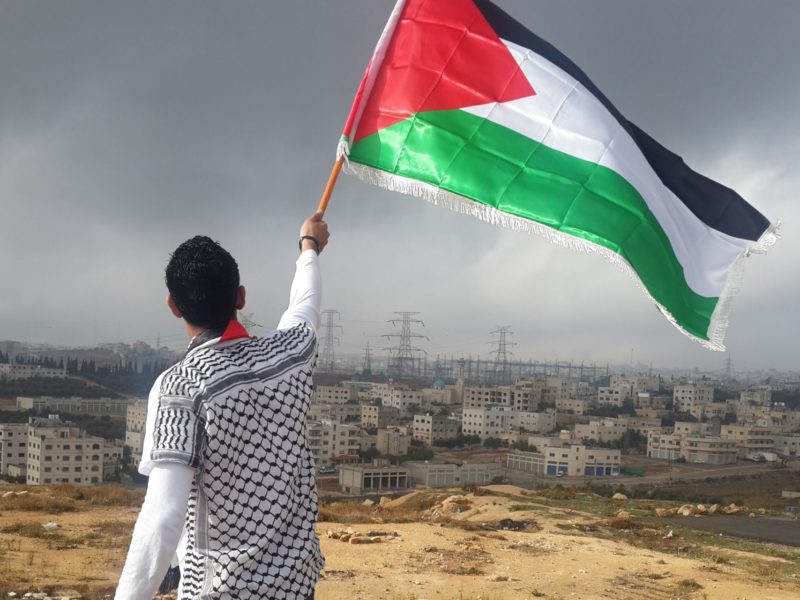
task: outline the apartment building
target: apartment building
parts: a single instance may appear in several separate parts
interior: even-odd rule
[[[552,432],[556,427],[556,413],[554,409],[547,409],[541,412],[520,411],[516,412],[516,427],[527,432],[541,434]]]
[[[463,409],[481,409],[489,405],[493,405],[513,407],[513,388],[510,386],[492,386],[488,387],[476,386],[468,386],[464,388]]]
[[[546,377],[544,381],[545,382],[545,386],[542,392],[542,401],[547,404],[554,405],[560,400],[565,400],[569,398],[570,383],[568,379],[559,377]]]
[[[9,466],[19,466],[25,469],[27,462],[27,433],[28,427],[27,423],[2,423],[0,426],[0,475],[10,475],[9,470]]]
[[[9,380],[35,378],[67,378],[66,367],[56,368],[44,367],[40,365],[16,364],[0,363],[0,379],[5,379]]]
[[[355,456],[365,443],[360,427],[356,425],[351,425],[328,420],[326,421],[308,422],[306,426],[306,435],[309,448],[317,465],[327,464],[346,456]]]
[[[459,434],[461,427],[459,420],[447,415],[433,415],[429,414],[415,414],[412,429],[412,433],[413,439],[429,445],[434,445],[438,442],[456,438]]]
[[[516,412],[508,405],[493,405],[489,404],[482,408],[464,408],[462,412],[462,430],[464,435],[478,435],[482,440],[491,437],[498,437],[502,434],[514,432],[516,425]]]
[[[334,404],[355,403],[358,399],[358,390],[357,386],[339,386],[319,385],[315,387],[312,396],[312,403],[329,404]]]
[[[684,436],[679,434],[671,433],[667,434],[663,433],[651,432],[648,435],[647,452],[647,456],[653,458],[667,460],[678,460],[681,456],[681,442]]]
[[[400,410],[396,408],[377,404],[360,404],[360,422],[362,427],[367,428],[380,428],[400,425],[402,421],[402,416]]]
[[[667,460],[677,460],[681,458],[691,463],[720,465],[727,464],[732,464],[736,462],[738,453],[735,442],[720,437],[697,432],[697,430],[687,433],[658,434],[652,431],[648,437],[647,453],[649,457]]]
[[[774,447],[776,452],[784,457],[796,457],[800,456],[800,434],[776,434],[774,437]]]
[[[773,452],[775,448],[775,437],[777,432],[772,428],[768,427],[760,427],[747,424],[728,424],[720,427],[720,435],[721,438],[735,442],[739,454],[739,458],[746,458],[748,454],[763,452]]]
[[[312,421],[330,420],[345,423],[360,423],[362,412],[362,405],[350,403],[346,404],[342,403],[320,402],[322,403],[312,402],[309,409],[307,420]]]
[[[396,428],[383,428],[377,430],[376,448],[382,455],[402,456],[407,454],[410,446],[410,437],[404,429]]]
[[[130,448],[131,454],[132,466],[136,468],[141,461],[145,432],[147,412],[147,400],[139,400],[127,406],[125,440],[124,445]]]
[[[574,437],[576,440],[583,441],[593,440],[597,443],[612,443],[621,440],[628,429],[627,419],[601,418],[603,419],[590,419],[589,424],[575,424]]]
[[[48,418],[31,418],[28,424],[27,437],[28,441],[27,458],[27,485],[39,485],[57,483],[90,484],[99,483],[103,480],[104,454],[104,440],[98,437],[90,436],[71,423],[61,421],[56,414]]]
[[[770,387],[760,387],[740,392],[740,402],[743,404],[747,404],[753,406],[765,406],[769,407],[772,403],[772,391]]]
[[[704,404],[709,404],[713,402],[714,389],[713,386],[707,383],[698,383],[690,382],[688,383],[676,384],[673,389],[673,411],[688,413],[693,407]]]
[[[425,407],[422,391],[405,388],[395,388],[390,390],[390,394],[383,401],[383,405],[396,408],[406,415],[411,414],[412,410],[419,410]]]
[[[564,398],[555,401],[556,412],[561,413],[573,414],[577,416],[581,416],[586,414],[595,406],[595,401],[591,399],[576,399]]]

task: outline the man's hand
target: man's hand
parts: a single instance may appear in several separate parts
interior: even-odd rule
[[[324,214],[317,212],[306,220],[302,225],[300,231],[301,242],[300,246],[302,251],[309,249],[314,249],[319,255],[326,246],[329,238],[328,225],[323,219]],[[317,240],[319,246],[317,246],[312,239],[302,239],[305,236],[310,236]]]

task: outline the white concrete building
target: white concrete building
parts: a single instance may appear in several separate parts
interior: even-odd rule
[[[498,437],[502,434],[514,432],[516,425],[516,413],[510,406],[502,405],[487,405],[483,408],[464,408],[462,412],[462,431],[464,435],[477,435],[483,440],[490,437]]]
[[[800,434],[778,434],[774,436],[774,448],[777,453],[784,457],[800,457]]]
[[[771,428],[748,425],[736,424],[727,424],[720,427],[720,435],[721,438],[735,442],[737,448],[739,453],[739,458],[746,458],[748,454],[763,452],[773,452],[775,448],[775,439],[777,432]]]
[[[586,476],[591,477],[619,476],[620,460],[620,451],[615,449],[606,449],[590,447],[579,445],[566,445],[562,446],[544,446],[537,453],[514,450],[507,454],[507,466],[510,470],[514,470],[546,476],[558,476],[559,473],[565,476],[576,477]]]
[[[353,385],[349,386],[337,386],[319,385],[315,387],[312,396],[312,403],[329,404],[334,404],[355,403],[358,399],[358,387]]]
[[[0,363],[0,379],[12,380],[34,378],[67,378],[66,367],[58,368],[53,368],[36,365]]]
[[[27,461],[27,433],[28,427],[27,423],[2,423],[0,426],[0,475],[10,475],[8,470],[9,466],[16,465],[26,467]]]
[[[142,458],[142,454],[145,432],[147,409],[147,400],[139,400],[127,406],[125,442],[123,444],[131,449],[131,466],[136,469]]]
[[[349,494],[358,495],[366,493],[406,489],[408,485],[408,470],[405,466],[391,465],[379,460],[372,464],[347,464],[339,466],[339,483],[342,491]]]
[[[320,403],[312,402],[309,409],[307,420],[312,421],[330,420],[345,423],[359,423],[362,415],[362,408],[360,404],[346,403],[334,403],[330,402]]]
[[[48,419],[38,418],[30,418],[28,427],[27,485],[40,485],[60,483],[93,484],[102,482],[104,461],[104,440],[98,437],[90,436],[72,424],[62,422],[56,415]]]
[[[359,450],[366,444],[359,426],[345,424],[333,421],[308,422],[305,429],[309,448],[317,466],[332,462],[348,455],[352,456],[357,455]]]

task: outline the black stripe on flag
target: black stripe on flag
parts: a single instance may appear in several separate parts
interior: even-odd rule
[[[487,21],[500,38],[527,48],[553,63],[578,81],[599,100],[631,136],[663,183],[706,225],[731,236],[748,240],[757,241],[769,226],[769,221],[758,211],[733,190],[694,171],[686,165],[682,158],[660,144],[634,124],[625,119],[579,67],[553,46],[527,29],[502,10],[488,0],[473,0]]]

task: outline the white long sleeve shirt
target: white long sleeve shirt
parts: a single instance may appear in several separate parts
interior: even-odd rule
[[[156,592],[177,550],[179,562],[183,565],[186,551],[186,533],[184,529],[192,487],[199,485],[197,468],[168,459],[153,460],[154,436],[164,373],[155,382],[148,398],[148,409],[140,472],[150,477],[146,496],[136,524],[126,562],[116,591],[115,600],[150,600]],[[321,281],[318,256],[313,250],[305,250],[297,260],[295,275],[291,286],[289,306],[280,319],[277,330],[286,330],[307,323],[316,331],[320,323]],[[239,340],[221,341],[217,337],[192,350],[221,345],[236,344]],[[315,504],[317,494],[313,490],[313,499]]]

